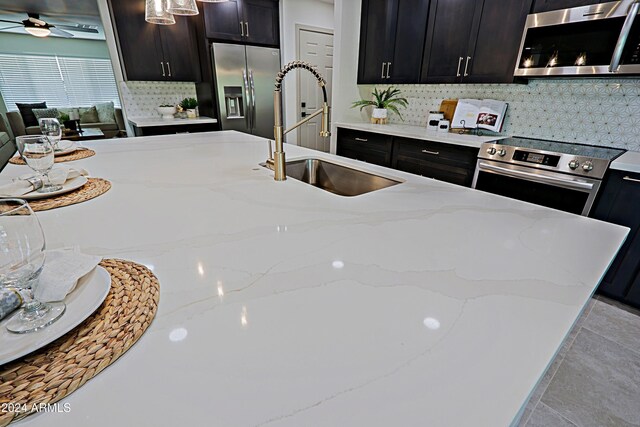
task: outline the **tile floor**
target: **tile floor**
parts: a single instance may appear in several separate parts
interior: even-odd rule
[[[640,426],[640,311],[625,307],[601,297],[595,297],[590,303],[563,345],[556,358],[534,392],[518,427],[595,427]]]

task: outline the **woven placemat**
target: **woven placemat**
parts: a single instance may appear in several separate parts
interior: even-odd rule
[[[111,274],[111,288],[104,302],[94,313],[75,329],[42,349],[23,358],[0,367],[0,404],[5,403],[12,408],[27,408],[16,412],[0,412],[0,427],[4,427],[12,421],[28,416],[41,404],[52,404],[62,399],[76,390],[120,357],[139,339],[149,326],[156,313],[159,300],[159,283],[153,273],[144,266],[128,261],[113,259],[106,259],[99,264]]]
[[[39,199],[30,201],[28,202],[33,211],[43,211],[79,203],[92,199],[101,195],[108,191],[111,187],[111,183],[105,179],[97,178],[88,178],[88,182],[81,187],[73,191],[48,198]]]
[[[54,162],[57,163],[73,161],[82,159],[94,156],[97,153],[93,150],[89,149],[83,149],[64,155],[54,157]],[[19,156],[15,156],[8,161],[13,164],[20,165],[26,165],[25,161]]]

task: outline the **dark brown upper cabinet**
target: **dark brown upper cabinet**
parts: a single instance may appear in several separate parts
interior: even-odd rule
[[[277,0],[231,0],[226,2],[204,4],[204,14],[206,37],[218,41],[237,42],[255,45],[275,47],[279,46],[279,6]]]
[[[110,0],[109,4],[117,37],[119,50],[126,80],[143,81],[188,81],[199,82],[201,77],[199,60],[195,35],[194,17],[176,16],[176,24],[170,25],[159,25],[147,23],[145,19],[145,4],[141,1],[119,0]]]
[[[407,83],[417,83],[420,77],[421,61],[427,27],[426,23],[429,10],[430,0],[363,0],[362,5],[358,76],[358,84],[365,84],[388,83],[392,84]]]
[[[535,0],[534,5],[533,3],[532,13],[536,13],[570,8],[591,5],[606,2],[610,0]]]
[[[503,0],[432,0],[428,24],[431,29],[427,34],[424,52],[420,83],[507,83],[515,81],[513,76],[526,17],[531,7],[532,0],[511,0],[507,2]]]

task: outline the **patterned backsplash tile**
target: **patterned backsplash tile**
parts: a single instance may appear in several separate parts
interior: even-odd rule
[[[404,123],[395,115],[390,115],[391,122],[425,126],[429,110],[437,110],[442,100],[450,98],[489,98],[507,102],[509,106],[502,134],[590,144],[640,151],[640,79],[583,79],[579,80],[532,80],[527,84],[472,84],[404,85],[397,86],[408,100],[410,106],[402,112]],[[361,96],[366,97],[374,86],[360,86]]]
[[[160,117],[156,108],[163,104],[177,104],[185,98],[190,97],[197,98],[195,84],[191,82],[154,82],[132,81],[121,82],[121,91],[123,96],[123,100],[128,116],[137,118],[152,117]]]

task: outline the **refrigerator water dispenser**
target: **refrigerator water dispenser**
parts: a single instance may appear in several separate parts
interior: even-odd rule
[[[226,111],[226,118],[230,119],[239,118],[244,118],[244,108],[242,94],[242,88],[238,86],[224,86],[225,105]]]

